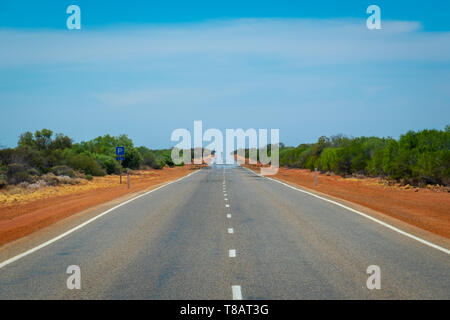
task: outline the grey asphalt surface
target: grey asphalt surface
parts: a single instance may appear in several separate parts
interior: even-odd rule
[[[235,166],[219,166],[204,169],[189,177],[139,198],[113,211],[54,243],[0,269],[0,299],[232,299],[232,285],[240,285],[243,299],[450,299],[450,256],[397,233],[345,209],[256,175],[243,168]],[[81,269],[81,290],[69,290],[66,286],[67,275],[66,270],[69,265],[78,265]],[[369,275],[365,272],[369,265],[378,265],[381,270],[381,290],[370,290],[365,286]],[[236,257],[229,258],[229,249],[236,249]],[[228,228],[233,228],[233,234],[228,233]]]

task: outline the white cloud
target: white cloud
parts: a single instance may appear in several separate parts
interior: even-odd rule
[[[284,19],[239,19],[241,20],[220,21],[192,24],[177,24],[165,26],[149,25],[130,27],[118,27],[92,30],[84,29],[78,31],[26,30],[0,29],[0,43],[4,44],[0,54],[0,67],[11,66],[80,63],[87,63],[114,66],[114,63],[140,63],[157,59],[200,59],[205,58],[227,59],[235,57],[277,59],[299,65],[333,64],[360,61],[450,61],[450,33],[434,33],[422,32],[419,22],[383,21],[383,29],[370,31],[366,28],[364,19],[328,20]]]
[[[165,87],[159,88],[149,87],[146,89],[128,90],[117,92],[104,92],[94,94],[94,97],[107,106],[120,108],[126,106],[146,105],[150,107],[160,105],[161,103],[178,105],[182,101],[187,102],[188,100],[190,104],[203,103],[214,100],[219,99],[233,95],[237,95],[242,93],[243,89],[237,88],[223,88],[217,87],[213,88],[209,87],[207,91],[203,88],[191,86],[184,86],[176,87]]]
[[[160,134],[178,126],[185,126],[197,118],[207,121],[209,127],[277,127],[294,143],[316,140],[317,136],[342,132],[354,135],[395,135],[410,129],[428,127],[441,127],[449,117],[450,32],[423,32],[420,23],[403,21],[383,21],[381,30],[367,30],[364,19],[316,20],[292,19],[242,19],[191,24],[149,25],[74,31],[0,29],[0,109],[6,114],[0,135],[16,136],[34,126],[65,127],[59,131],[99,134],[98,130],[115,128],[141,136],[144,130],[150,138],[164,145],[171,135]]]

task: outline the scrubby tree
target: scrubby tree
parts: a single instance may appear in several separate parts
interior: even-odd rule
[[[47,150],[50,146],[52,142],[51,136],[52,138],[53,133],[51,130],[47,129],[43,129],[41,130],[37,130],[34,135],[34,141],[39,151],[40,150]]]
[[[20,135],[18,143],[18,146],[22,146],[33,147],[35,146],[34,136],[33,133],[32,133],[28,131]]]
[[[406,183],[415,184],[435,183],[449,185],[450,179],[450,128],[448,124],[444,130],[424,130],[416,132],[410,131],[403,135],[397,140],[390,138],[367,137],[349,138],[343,135],[335,135],[330,138],[320,137],[317,142],[311,145],[300,145],[295,148],[281,148],[280,153],[280,165],[289,167],[306,168],[312,170],[317,167],[322,171],[331,171],[341,175],[358,174],[387,177]]]

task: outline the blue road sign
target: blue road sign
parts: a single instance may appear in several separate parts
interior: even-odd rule
[[[125,148],[123,147],[116,147],[116,154],[117,156],[121,156],[125,155]]]
[[[125,160],[125,157],[116,157],[116,160]]]

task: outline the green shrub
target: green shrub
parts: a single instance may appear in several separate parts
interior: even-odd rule
[[[373,155],[366,167],[367,172],[371,175],[374,176],[384,176],[385,174],[382,167],[383,161],[383,149],[379,149],[375,150]]]
[[[356,174],[368,174],[372,176],[387,176],[393,179],[407,183],[419,185],[428,183],[449,185],[450,181],[450,126],[446,126],[445,130],[424,130],[416,132],[410,131],[403,135],[397,140],[390,138],[367,137],[349,138],[342,135],[332,136],[330,140],[326,137],[320,137],[317,143],[310,145],[300,145],[295,148],[283,146],[280,150],[280,165],[285,166],[312,169],[316,167],[323,171],[331,171],[341,175]]]
[[[280,165],[283,166],[293,167],[300,168],[306,168],[305,164],[307,160],[311,154],[311,147],[308,145],[301,145],[296,148],[290,148],[286,151],[280,149]]]
[[[422,181],[428,184],[448,184],[450,177],[450,150],[440,150],[442,151],[426,152],[419,155],[417,163],[413,170],[413,177],[416,177],[418,181]]]
[[[67,136],[60,134],[56,134],[54,139],[55,140],[51,141],[50,148],[53,149],[70,149],[72,146],[72,139]]]
[[[40,174],[38,170],[34,168],[31,168],[27,170],[27,173],[31,176],[39,176]]]
[[[77,170],[79,170],[86,174],[89,174],[93,176],[103,176],[106,174],[105,170],[101,168],[99,164],[92,158],[84,154],[79,154],[72,156],[68,161],[69,166]]]
[[[7,170],[6,177],[7,175],[7,180],[8,184],[18,184],[22,182],[29,182],[30,180],[30,176],[26,170],[25,166],[21,164],[17,163],[13,163],[8,165]]]
[[[14,154],[14,149],[8,148],[4,149],[1,149],[0,152],[0,165],[1,163],[3,167],[5,167],[9,164],[13,162]],[[5,170],[6,172],[6,169]]]
[[[120,166],[118,162],[114,157],[106,155],[100,154],[93,154],[93,156],[103,169],[106,170],[106,173],[109,174],[119,173],[120,167]]]
[[[156,155],[154,154],[152,150],[149,149],[144,147],[141,147],[137,149],[142,156],[142,165],[144,165],[150,167],[154,169],[161,169],[164,165],[164,163],[161,159],[157,159]]]
[[[7,171],[7,167],[3,165],[2,166],[0,161],[0,189],[1,189],[7,186],[7,179],[6,175]]]
[[[34,135],[34,143],[38,150],[47,150],[50,146],[52,142],[52,139],[53,131],[47,129],[43,129],[41,130],[37,130]]]
[[[75,176],[75,173],[73,169],[65,165],[58,165],[60,166],[55,166],[50,169],[50,172],[56,175],[57,176],[68,176],[72,178],[76,177]]]
[[[135,148],[127,148],[125,154],[125,159],[123,162],[123,167],[129,168],[132,169],[139,169],[141,165],[142,161],[142,157],[138,150]]]
[[[322,171],[332,171],[336,172],[338,167],[338,148],[325,148],[322,152],[322,153],[319,159],[319,169]]]
[[[156,160],[154,164],[152,166],[153,169],[162,169],[166,164],[166,163],[160,160]]]

